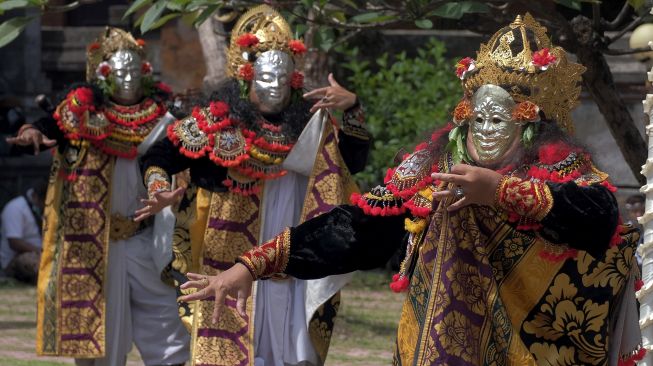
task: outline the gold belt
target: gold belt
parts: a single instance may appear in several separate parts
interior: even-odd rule
[[[111,214],[109,239],[113,241],[125,240],[130,238],[143,231],[148,227],[153,225],[154,218],[152,216],[140,222],[135,222],[132,217],[126,217],[116,213]]]

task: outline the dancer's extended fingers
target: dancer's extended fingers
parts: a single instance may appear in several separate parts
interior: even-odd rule
[[[44,136],[41,142],[43,144],[48,147],[51,147],[57,144],[57,141],[52,139],[50,139]]]
[[[185,275],[191,280],[200,280],[206,277],[206,275],[189,272]]]
[[[341,86],[335,79],[332,73],[329,73],[328,78],[328,80],[331,86],[336,87],[341,87]]]
[[[454,195],[454,193],[450,190],[442,190],[444,191],[439,191],[433,192],[433,198],[436,200],[441,200],[449,197],[453,197]]]
[[[136,216],[134,219],[135,222],[139,222],[142,221],[151,216],[150,208],[149,206],[139,210],[135,211]]]
[[[184,187],[180,187],[176,189],[172,192],[173,197],[177,198],[183,195],[185,191],[185,189]]]
[[[188,302],[198,300],[202,300],[208,298],[211,294],[209,286],[195,292],[191,294],[185,295],[179,298],[181,301]]]
[[[217,288],[214,293],[215,295],[214,310],[213,308],[212,320],[213,324],[217,324],[219,316],[219,311],[224,304],[225,302],[226,297],[226,293],[223,289]]]
[[[32,135],[31,137],[31,141],[34,147],[34,155],[38,155],[40,151],[40,143],[39,139],[37,135]]]
[[[434,173],[431,175],[432,179],[456,184],[460,185],[468,182],[467,181],[467,180],[464,176],[455,174],[439,173]]]
[[[466,197],[464,197],[459,200],[448,206],[447,210],[450,212],[455,211],[466,206],[470,204],[470,203]]]
[[[246,306],[248,294],[243,290],[239,290],[237,294],[237,303],[236,305],[238,313],[243,317],[247,316],[246,315]]]
[[[195,288],[196,289],[202,289],[206,287],[206,281],[200,280],[194,280],[192,281],[188,281],[181,285],[180,288],[183,289]]]
[[[327,92],[330,87],[322,87],[303,94],[304,99],[319,99],[325,96]]]

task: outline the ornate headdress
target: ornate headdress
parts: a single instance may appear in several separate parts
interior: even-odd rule
[[[517,103],[534,105],[542,111],[548,119],[554,119],[563,130],[573,134],[573,126],[571,118],[571,110],[577,105],[581,87],[580,83],[585,67],[579,64],[570,62],[564,49],[552,45],[546,33],[546,28],[539,24],[528,12],[524,17],[518,16],[511,24],[495,33],[488,43],[480,45],[476,60],[467,57],[457,64],[457,74],[461,78],[466,98],[470,97],[480,86],[487,84],[498,85],[508,91]]]
[[[102,77],[101,64],[109,59],[116,51],[126,49],[136,51],[144,60],[145,56],[145,43],[142,39],[135,40],[131,34],[121,29],[110,27],[106,27],[103,33],[92,43],[87,47],[87,60],[86,77],[88,82]]]
[[[249,10],[241,16],[233,29],[228,54],[228,76],[249,81],[253,75],[251,65],[261,53],[272,50],[285,52],[293,56],[293,61],[297,67],[301,55],[307,51],[301,40],[293,40],[289,25],[279,12],[267,5],[260,5]]]

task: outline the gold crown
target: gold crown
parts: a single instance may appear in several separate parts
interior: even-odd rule
[[[280,13],[267,5],[259,5],[245,12],[239,19],[233,29],[231,35],[230,45],[228,53],[228,75],[231,77],[237,77],[239,66],[252,61],[262,53],[267,51],[274,50],[283,51],[293,56],[296,66],[298,61],[294,56],[290,48],[289,43],[292,39],[292,33],[289,25]],[[238,43],[239,38],[247,33],[255,35],[258,40],[257,44],[251,48],[250,52],[244,52],[242,47]]]
[[[126,49],[135,51],[143,58],[145,58],[144,41],[134,39],[130,33],[118,28],[110,27],[106,27],[102,34],[92,43],[88,46],[87,53],[87,60],[86,75],[87,81],[93,80],[96,76],[96,69],[100,63],[109,59],[116,51]]]
[[[490,84],[501,86],[508,91],[516,102],[529,101],[538,105],[548,119],[554,119],[563,130],[573,134],[573,124],[571,118],[571,111],[578,103],[578,99],[581,89],[581,77],[586,67],[569,61],[564,49],[552,45],[546,33],[546,28],[537,22],[528,12],[524,17],[518,16],[511,24],[495,33],[487,43],[480,46],[474,68],[463,77],[463,87],[467,96],[471,96],[481,85]],[[548,67],[538,67],[533,62],[535,53],[540,52],[546,48],[556,61]]]

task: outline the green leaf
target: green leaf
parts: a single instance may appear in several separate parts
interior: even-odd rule
[[[151,3],[152,0],[137,0],[132,3],[132,4],[128,9],[123,16],[123,19],[126,19],[128,16],[142,8],[144,6]]]
[[[162,17],[151,26],[150,30],[153,30],[158,28],[162,26],[169,21],[178,17],[182,14],[180,13],[172,13],[166,15]]]
[[[33,19],[33,17],[16,17],[3,22],[0,26],[0,47],[3,47],[18,37],[20,33]]]
[[[627,0],[628,4],[636,10],[636,11],[641,9],[644,5],[646,5],[647,0]]]
[[[203,10],[201,12],[195,20],[194,24],[196,27],[200,25],[205,21],[216,11],[223,5],[221,4],[215,4],[209,6]]]
[[[162,0],[159,0],[149,8],[144,15],[142,22],[140,26],[141,33],[144,33],[151,29],[154,24],[161,16],[166,7],[166,1]]]
[[[431,20],[427,19],[418,19],[420,20],[415,20],[415,25],[420,28],[425,29],[431,29],[433,26],[433,24]]]
[[[29,1],[25,0],[9,0],[5,1],[0,1],[0,12],[9,10],[17,8],[24,7],[28,6],[30,4]]]
[[[577,0],[555,0],[555,2],[563,6],[579,11],[581,10],[581,2],[583,1]]]
[[[443,18],[458,19],[462,18],[463,15],[467,13],[483,13],[488,11],[489,9],[487,5],[483,3],[474,1],[459,1],[461,2],[450,3],[446,3],[437,8],[428,14],[428,15],[443,17]]]
[[[368,23],[381,16],[381,14],[377,12],[372,12],[368,13],[363,13],[355,16],[350,19],[352,22],[359,23]]]

